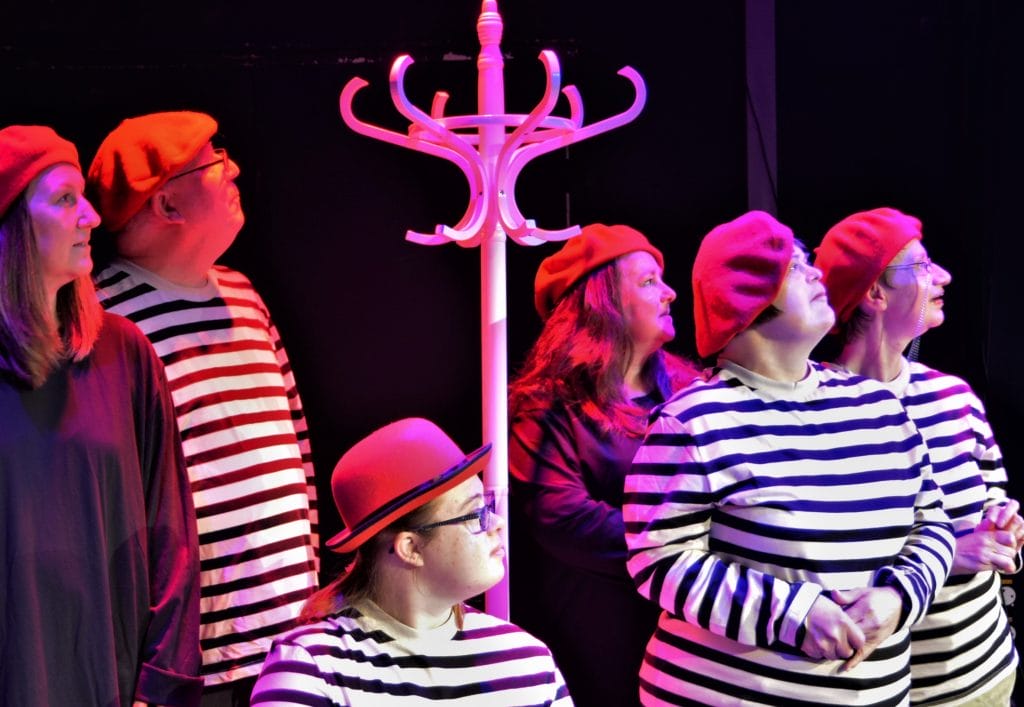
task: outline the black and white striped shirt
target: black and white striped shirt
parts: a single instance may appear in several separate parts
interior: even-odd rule
[[[768,704],[896,705],[905,703],[909,690],[909,626],[924,614],[951,567],[953,540],[922,438],[895,397],[877,382],[810,364],[808,377],[796,383],[779,383],[727,362],[681,391],[659,410],[626,480],[624,515],[630,556],[628,568],[641,593],[665,609],[641,670],[641,695],[646,704],[708,703],[725,705],[752,702]],[[843,661],[813,660],[801,652],[804,619],[816,597],[831,590],[883,585],[898,587],[905,598],[906,609],[897,630],[854,670],[839,672]]]
[[[257,675],[273,638],[291,628],[306,598],[316,589],[317,539],[316,491],[305,418],[285,350],[263,302],[246,276],[218,265],[211,271],[205,288],[187,288],[173,284],[131,263],[118,260],[96,276],[102,306],[133,321],[146,334],[163,362],[172,394],[197,515],[201,564],[200,632],[204,680],[208,686]]]

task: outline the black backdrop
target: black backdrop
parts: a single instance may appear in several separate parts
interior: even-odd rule
[[[480,443],[479,259],[477,250],[410,245],[403,232],[457,221],[466,206],[466,186],[459,170],[444,161],[360,137],[343,126],[337,111],[338,92],[356,74],[371,82],[356,99],[356,114],[401,132],[406,124],[391,107],[386,84],[391,60],[405,51],[417,61],[407,74],[408,93],[424,109],[438,88],[451,93],[448,114],[475,113],[478,0],[315,1],[266,4],[216,1],[78,3],[38,0],[5,8],[0,23],[0,123],[47,123],[78,144],[86,160],[120,118],[156,110],[196,109],[219,118],[222,144],[239,164],[247,224],[223,261],[248,273],[267,300],[288,347],[311,425],[325,535],[338,529],[329,493],[329,472],[344,449],[372,429],[399,416],[422,415],[438,421],[467,449]],[[1024,11],[1013,0],[865,0],[856,4],[787,0],[776,5],[778,215],[812,246],[832,223],[852,211],[889,204],[923,218],[929,253],[952,272],[945,326],[924,338],[921,360],[969,379],[988,406],[1018,497],[1024,445],[1016,430],[1024,409],[1024,382],[1014,364],[1021,349],[1018,228],[1022,65],[1015,35]],[[666,3],[504,0],[507,110],[526,113],[541,96],[545,78],[536,54],[546,47],[560,55],[564,83],[579,86],[589,122],[626,108],[632,89],[614,71],[628,63],[645,76],[649,103],[635,123],[530,163],[520,178],[519,205],[546,228],[596,221],[629,223],[643,230],[667,253],[667,278],[678,290],[676,350],[692,352],[688,270],[701,235],[747,209],[744,4],[738,0]],[[539,328],[532,306],[532,280],[537,264],[554,246],[527,248],[508,243],[509,365],[513,371]]]

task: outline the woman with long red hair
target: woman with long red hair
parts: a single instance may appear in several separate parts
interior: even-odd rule
[[[697,374],[692,365],[662,348],[676,336],[670,308],[677,295],[663,280],[664,257],[640,232],[627,226],[592,224],[541,263],[535,282],[535,306],[545,324],[510,392],[510,455],[512,528],[517,570],[511,576],[512,618],[549,644],[577,706],[637,704],[639,670],[645,645],[657,621],[657,608],[639,597],[627,573],[622,506],[623,481],[645,432],[647,413]]]

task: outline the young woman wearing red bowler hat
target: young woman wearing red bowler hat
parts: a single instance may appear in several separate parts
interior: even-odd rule
[[[592,224],[541,263],[535,282],[535,306],[545,324],[510,392],[510,463],[512,542],[517,560],[511,579],[511,618],[549,644],[578,707],[626,706],[637,703],[639,669],[646,643],[655,626],[659,609],[638,595],[626,570],[626,549],[621,511],[623,482],[646,427],[647,412],[696,375],[696,368],[662,348],[676,336],[670,308],[677,295],[663,279],[663,256],[641,232],[624,225]]]
[[[0,622],[0,704],[25,706],[74,705],[191,705],[199,698],[198,553],[193,508],[162,364],[141,332],[125,318],[102,312],[92,285],[90,235],[101,220],[83,193],[85,185],[75,147],[47,127],[17,125],[0,130]]]
[[[326,544],[336,552],[354,555],[351,564],[339,578],[309,599],[301,617],[308,622],[275,642],[250,698],[253,705],[336,705],[376,707],[415,704],[488,705],[572,705],[568,691],[547,647],[512,624],[467,607],[463,602],[495,585],[504,575],[502,522],[477,475],[488,461],[490,444],[467,455],[438,427],[425,419],[409,418],[387,425],[357,443],[340,459],[332,475],[332,494],[346,528]]]
[[[836,366],[880,381],[901,400],[927,443],[936,481],[943,491],[943,504],[952,521],[957,537],[952,573],[923,620],[911,628],[911,704],[1009,705],[1018,659],[1008,621],[1001,604],[1000,574],[1019,571],[1024,528],[1017,501],[1006,497],[1007,474],[983,405],[966,382],[917,362],[913,342],[926,331],[944,322],[943,295],[952,279],[948,271],[927,257],[920,220],[889,207],[852,214],[830,228],[816,252],[815,265],[819,268],[838,322],[834,331],[843,343]]]
[[[820,277],[790,230],[767,213],[755,211],[712,229],[701,242],[691,273],[698,354],[718,359],[713,367],[658,409],[626,479],[624,513],[630,572],[640,592],[663,609],[640,671],[641,699],[645,705],[687,704],[854,705],[905,705],[910,686],[909,626],[921,619],[950,570],[954,540],[923,440],[897,398],[876,381],[827,368],[807,358],[835,321]]]

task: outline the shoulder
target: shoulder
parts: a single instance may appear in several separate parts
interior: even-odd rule
[[[344,610],[337,614],[295,627],[281,635],[275,640],[275,644],[298,646],[308,648],[329,643],[337,643],[343,641],[347,635],[352,634],[366,635],[370,633],[361,620],[362,618],[358,613],[350,610]]]
[[[924,385],[931,389],[940,388],[945,389],[954,388],[973,393],[971,386],[963,379],[955,375],[936,370],[922,363],[915,361],[910,363],[910,384],[915,387]]]
[[[239,271],[226,266],[217,264],[212,267],[211,272],[216,279],[223,285],[250,289],[255,291],[255,287],[249,277]]]
[[[506,647],[531,647],[550,656],[550,650],[541,640],[514,624],[485,613],[471,607],[465,607],[465,614],[463,628],[460,635],[464,640],[487,639],[494,639],[506,644]]]
[[[852,396],[869,395],[882,399],[898,400],[897,396],[883,383],[875,379],[852,372],[832,364],[812,362],[811,365],[819,377],[819,387],[829,390],[838,396]]]
[[[718,368],[709,368],[695,376],[684,386],[678,390],[666,401],[653,411],[651,415],[664,415],[675,416],[692,407],[711,402],[721,402],[741,398],[743,394],[736,391],[738,380]]]
[[[100,336],[100,340],[105,340],[115,341],[122,346],[152,350],[150,342],[136,324],[125,317],[108,311],[104,311]]]

